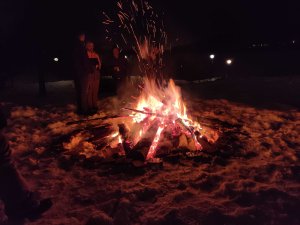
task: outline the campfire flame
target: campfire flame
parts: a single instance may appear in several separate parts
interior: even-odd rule
[[[145,78],[142,90],[136,102],[132,108],[123,108],[130,111],[129,117],[131,121],[125,124],[129,133],[126,138],[122,136],[122,131],[112,133],[110,137],[117,138],[118,136],[119,143],[132,142],[133,147],[143,139],[151,127],[155,127],[156,131],[148,151],[146,158],[147,161],[155,158],[158,147],[159,147],[160,141],[165,132],[170,133],[173,137],[177,137],[181,135],[185,135],[187,139],[192,140],[193,144],[189,146],[190,150],[202,150],[203,146],[199,143],[199,139],[203,137],[203,134],[207,135],[199,123],[188,116],[187,108],[182,98],[181,89],[176,85],[172,79],[167,83],[166,82],[160,83],[156,79]],[[212,142],[216,141],[217,137],[211,139]],[[210,135],[208,139],[212,136]]]

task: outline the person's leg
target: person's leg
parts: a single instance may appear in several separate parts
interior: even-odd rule
[[[97,71],[96,70],[93,84],[93,108],[96,109],[98,108],[97,102],[98,102],[99,89],[100,81],[100,73],[101,72]]]
[[[14,166],[11,160],[11,151],[7,142],[4,136],[0,133],[0,178],[1,182],[0,189],[0,196],[5,204],[6,209],[14,208],[17,205],[25,198],[28,192],[28,188],[24,181]]]
[[[93,100],[94,84],[93,86],[95,74],[94,72],[90,74],[89,73],[88,84],[88,90],[87,97],[88,111],[91,112],[92,112],[93,104]]]
[[[1,182],[0,191],[0,197],[4,203],[7,216],[10,217],[14,215],[19,213],[22,210],[30,205],[34,204],[38,204],[31,198],[31,193],[28,188],[23,179],[17,170],[14,166],[15,165],[8,165],[6,166],[1,166],[0,177]]]
[[[82,78],[80,82],[80,92],[81,106],[82,112],[83,114],[87,114],[88,112],[88,98],[89,84],[89,80],[88,76],[90,75],[87,75],[83,77]]]
[[[22,176],[21,176],[11,160],[11,151],[7,142],[4,136],[0,132],[0,179],[1,183],[0,188],[0,199],[4,202],[6,215],[10,218],[32,218],[38,216],[47,210],[53,205],[50,199],[47,199],[40,201],[38,199],[26,184]]]

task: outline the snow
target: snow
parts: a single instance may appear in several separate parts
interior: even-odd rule
[[[27,225],[92,224],[145,224],[149,225],[170,224],[238,225],[243,224],[284,224],[295,225],[300,224],[299,211],[300,203],[300,165],[299,161],[300,153],[299,125],[300,113],[296,108],[281,110],[255,107],[222,99],[210,99],[190,98],[187,104],[193,117],[221,132],[221,138],[214,151],[205,152],[199,157],[193,159],[179,158],[165,160],[162,168],[132,168],[126,165],[113,164],[90,167],[80,160],[74,160],[63,153],[76,149],[80,152],[93,152],[94,146],[84,139],[85,132],[71,133],[87,125],[76,125],[66,126],[66,122],[83,119],[75,114],[75,105],[69,104],[58,106],[53,104],[34,106],[26,106],[15,103],[1,103],[10,110],[9,126],[4,132],[10,142],[16,164],[32,188],[44,196],[53,198],[54,205],[41,219],[33,222],[25,221]],[[101,112],[91,118],[113,115],[117,112],[118,98],[107,97],[100,100]],[[52,149],[54,141],[60,141],[61,149]],[[96,121],[101,125],[105,121]]]

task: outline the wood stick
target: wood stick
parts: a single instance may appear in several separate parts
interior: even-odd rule
[[[123,107],[123,109],[135,112],[144,114],[151,115],[159,116],[160,115],[155,113],[149,112],[147,112],[140,110],[133,109],[125,107],[124,109]]]
[[[66,125],[71,125],[78,124],[86,122],[94,121],[99,120],[103,120],[116,118],[129,117],[127,116],[123,116],[116,115],[112,116],[109,116],[99,117],[91,119],[86,119],[75,121],[67,122]]]
[[[125,107],[124,109],[123,107],[123,109],[135,112],[144,114],[148,115],[152,115],[158,117],[166,117],[164,115],[156,113],[143,111],[142,110],[138,110],[130,108]]]

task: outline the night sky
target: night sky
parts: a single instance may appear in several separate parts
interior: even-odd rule
[[[149,1],[160,13],[164,13],[168,32],[172,41],[179,37],[179,44],[200,43],[203,45],[222,45],[233,44],[246,45],[256,42],[272,42],[298,40],[300,41],[300,4],[292,1],[261,1],[257,0],[223,1],[209,0],[211,1],[197,1],[193,0],[177,1],[163,0],[165,1],[154,0]],[[67,45],[74,36],[79,30],[84,30],[88,32],[90,36],[98,40],[103,39],[103,29],[101,23],[102,16],[101,11],[110,11],[115,8],[114,1],[108,0],[69,1],[55,0],[36,1],[14,0],[1,0],[0,5],[0,9],[1,49],[3,50],[27,52],[42,48],[52,48]]]

